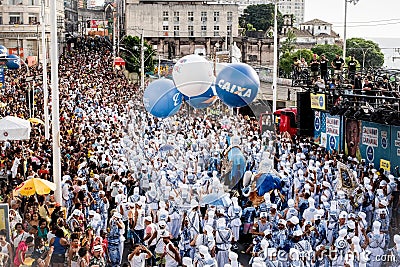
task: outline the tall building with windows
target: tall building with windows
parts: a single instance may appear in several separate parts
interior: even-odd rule
[[[294,14],[294,26],[298,27],[304,20],[305,4],[305,0],[278,0],[278,7],[280,12],[284,15],[289,15]],[[218,3],[234,3],[239,5],[239,14],[242,14],[244,10],[247,6],[254,5],[267,4],[274,3],[274,0],[217,0]]]
[[[51,0],[1,0],[2,4],[0,6],[0,43],[9,49],[9,53],[18,54],[24,59],[31,56],[42,58],[41,39],[41,23],[45,23],[46,27],[46,38],[47,42],[50,42],[50,28],[49,24],[50,18],[50,11],[49,4]],[[55,0],[57,3],[57,28],[59,32],[59,41],[62,43],[64,31],[64,0]],[[41,6],[43,2],[45,10],[44,22],[41,21]]]

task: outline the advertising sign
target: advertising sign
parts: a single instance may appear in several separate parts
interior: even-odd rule
[[[376,169],[381,165],[381,160],[385,160],[388,161],[386,165],[390,167],[390,162],[394,157],[391,156],[391,148],[389,145],[391,142],[391,135],[390,137],[391,130],[390,126],[381,124],[363,121],[361,124],[361,130],[359,150],[362,158],[366,159],[367,163],[373,163]]]
[[[326,101],[325,94],[315,94],[311,93],[310,95],[311,101],[311,108],[314,109],[325,110],[326,108]]]

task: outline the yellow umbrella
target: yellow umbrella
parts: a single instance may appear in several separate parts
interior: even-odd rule
[[[44,125],[44,123],[41,119],[37,118],[29,118],[28,121],[34,124],[40,124]]]
[[[15,192],[20,194],[21,195],[26,196],[30,196],[36,194],[40,195],[49,194],[51,190],[52,191],[56,191],[56,184],[52,182],[43,179],[37,178],[32,178],[23,182],[18,186],[15,188]]]

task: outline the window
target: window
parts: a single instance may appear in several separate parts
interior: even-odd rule
[[[321,28],[321,26],[318,26],[319,31]]]
[[[179,36],[179,26],[174,26],[174,36]]]
[[[194,26],[190,25],[189,24],[188,29],[189,36],[194,36]]]
[[[168,21],[169,20],[169,16],[168,11],[163,11],[163,21]]]
[[[219,27],[220,26],[216,25],[214,27],[214,36],[219,36]]]
[[[14,24],[22,24],[21,17],[20,13],[10,13],[9,16],[9,20],[10,18],[9,24],[13,25]]]
[[[38,23],[38,19],[36,14],[32,13],[29,13],[28,17],[29,21],[29,24],[32,25],[36,25]]]
[[[179,12],[175,11],[174,14],[174,22],[179,22]]]
[[[163,31],[168,31],[169,30],[169,26],[168,25],[164,25],[163,27]]]
[[[202,22],[206,22],[207,20],[207,12],[206,11],[202,11],[201,14],[201,20]]]
[[[201,31],[207,31],[207,26],[206,25],[202,25],[201,27]]]
[[[220,12],[216,11],[214,13],[214,22],[218,22],[219,20],[219,13]]]
[[[192,11],[189,11],[188,14],[188,21],[194,21],[194,15]]]
[[[0,15],[0,25],[4,24],[3,23],[3,19]]]
[[[327,30],[327,26],[324,26],[324,29]]]
[[[228,13],[227,11],[227,20],[228,22],[232,22],[233,20],[233,12],[229,11]]]
[[[231,36],[232,32],[232,25],[228,25],[227,28],[227,32],[228,36]]]

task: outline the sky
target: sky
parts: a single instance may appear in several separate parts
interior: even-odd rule
[[[350,0],[347,0],[347,38],[358,37],[364,38],[369,37],[380,38],[384,37],[391,38],[400,38],[400,0],[359,0],[357,4],[349,3]],[[305,0],[305,21],[311,20],[317,18],[333,24],[334,30],[343,37],[344,21],[345,0]],[[400,42],[398,46],[400,48]]]

